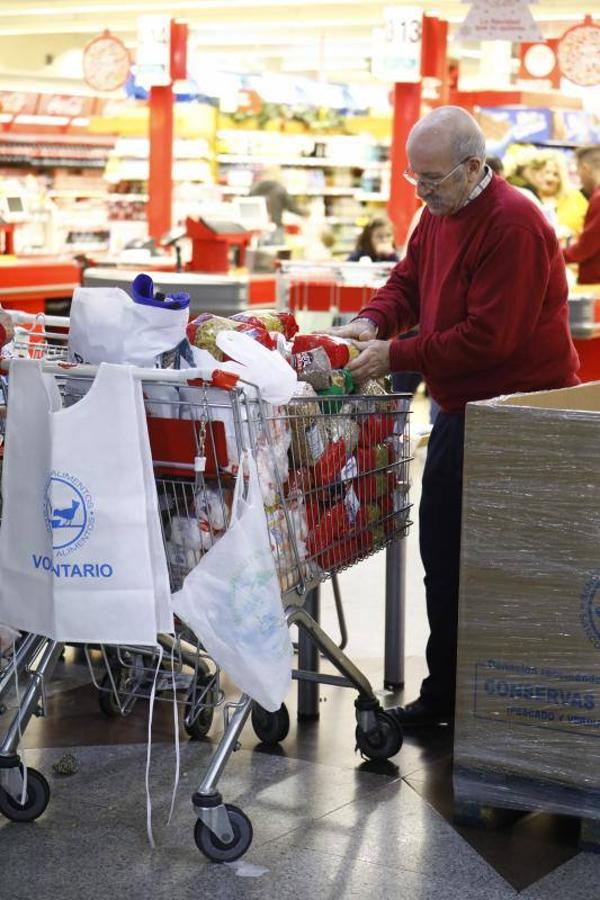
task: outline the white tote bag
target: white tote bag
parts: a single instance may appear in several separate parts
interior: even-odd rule
[[[173,596],[173,611],[194,631],[209,654],[241,690],[269,711],[278,710],[291,684],[292,645],[282,605],[277,575],[270,545],[256,464],[251,454],[246,452],[245,465],[249,475],[247,497],[243,498],[243,465],[238,474],[234,494],[230,524],[226,533],[202,558],[185,580],[182,589]]]
[[[186,337],[186,327],[189,317],[189,297],[181,295],[163,302],[152,301],[136,302],[120,287],[76,287],[71,305],[68,350],[70,360],[97,365],[103,362],[125,363],[143,367],[154,367],[160,364],[160,356],[175,349]],[[146,278],[150,285],[145,285],[145,293],[152,294],[152,282],[149,276],[137,276],[133,285],[141,278]]]
[[[88,393],[76,405],[63,409],[55,380],[43,375],[39,361],[18,359],[11,364],[5,453],[2,482],[4,507],[0,537],[0,622],[62,642],[91,642],[154,645],[158,631],[173,631],[167,565],[160,533],[160,523],[140,383],[127,366],[102,365]]]

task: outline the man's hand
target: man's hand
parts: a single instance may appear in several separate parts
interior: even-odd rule
[[[355,342],[361,354],[348,365],[348,369],[352,372],[353,378],[356,382],[361,382],[390,373],[390,341],[370,340],[366,342]]]
[[[377,328],[371,320],[364,318],[359,318],[346,325],[330,328],[325,333],[344,338],[367,342],[375,339],[377,335]]]

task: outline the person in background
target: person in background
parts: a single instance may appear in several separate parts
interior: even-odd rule
[[[261,196],[265,197],[270,220],[276,227],[270,239],[270,243],[283,245],[285,237],[283,225],[283,212],[287,211],[303,217],[307,215],[306,210],[299,206],[289,193],[282,180],[283,176],[280,168],[272,167],[264,172],[260,178],[251,188],[249,192],[249,196]]]
[[[535,176],[539,198],[546,209],[554,218],[554,226],[560,239],[581,233],[588,203],[583,193],[579,190],[573,189],[570,185],[565,161],[563,155],[554,151],[542,151],[539,157],[539,166],[535,172]]]
[[[486,164],[491,170],[495,174],[501,177],[504,177],[504,166],[502,161],[499,157],[495,156],[486,156]]]
[[[577,165],[577,170],[584,193],[589,197],[589,204],[585,217],[582,231],[577,241],[571,244],[563,250],[564,259],[568,263],[578,263],[578,284],[600,284],[600,145],[579,148],[576,153]]]
[[[524,147],[518,151],[506,165],[506,180],[530,200],[548,217],[539,193],[539,171],[545,164],[536,153],[535,148]]]
[[[404,174],[426,206],[402,261],[395,266],[386,284],[378,291],[354,321],[333,331],[340,336],[357,340],[361,353],[349,366],[357,383],[390,372],[420,370],[441,409],[431,432],[423,476],[420,512],[420,547],[424,568],[430,634],[426,654],[429,671],[416,700],[390,712],[406,728],[452,722],[455,694],[465,403],[511,393],[567,387],[578,383],[578,358],[569,333],[566,270],[555,232],[531,202],[485,165],[485,137],[475,119],[460,107],[446,106],[433,110],[412,128],[407,141],[408,168]],[[394,336],[419,324],[419,334],[400,341]]]
[[[355,262],[365,257],[374,262],[397,262],[399,258],[394,246],[394,237],[392,224],[385,217],[374,217],[364,228],[357,240],[355,248],[347,260]]]

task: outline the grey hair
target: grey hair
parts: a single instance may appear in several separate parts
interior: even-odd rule
[[[457,160],[462,160],[474,157],[484,162],[487,155],[485,137],[482,131],[479,128],[471,134],[458,133],[453,144],[453,151]]]

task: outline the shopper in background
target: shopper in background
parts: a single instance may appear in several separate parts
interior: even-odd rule
[[[502,161],[499,157],[495,156],[486,156],[485,164],[498,176],[504,177],[504,166]]]
[[[578,359],[569,334],[566,272],[556,235],[534,205],[485,166],[485,138],[476,121],[462,108],[447,106],[432,111],[411,130],[406,147],[410,166],[404,174],[426,206],[403,259],[393,270],[388,280],[353,322],[334,331],[342,337],[358,339],[361,354],[350,366],[357,381],[397,371],[417,370],[423,373],[432,394],[441,407],[430,437],[423,479],[420,512],[420,547],[423,560],[430,635],[427,646],[428,677],[423,680],[419,698],[393,713],[405,727],[451,722],[454,708],[465,404],[503,394],[565,387],[577,384]],[[419,335],[399,341],[397,335],[419,324]]]
[[[589,198],[589,204],[585,218],[582,232],[577,241],[569,245],[563,252],[565,261],[569,263],[578,263],[578,284],[600,284],[600,145],[582,147],[576,153],[578,174],[582,185],[582,189]]]
[[[366,257],[374,262],[397,262],[399,258],[394,246],[394,237],[392,225],[385,217],[375,217],[364,227],[357,240],[356,246],[347,261],[358,261]]]
[[[541,152],[539,156],[539,167],[535,174],[538,194],[543,205],[550,214],[550,220],[560,238],[581,234],[588,203],[583,193],[579,190],[574,189],[570,186],[565,159],[562,153],[550,150]]]
[[[299,206],[287,190],[282,180],[283,176],[280,168],[272,167],[264,172],[259,179],[251,188],[249,192],[249,196],[263,196],[266,200],[269,217],[275,228],[269,242],[273,244],[283,244],[285,239],[283,224],[283,212],[287,211],[300,216],[306,216],[308,212]]]
[[[536,153],[535,148],[523,148],[506,162],[506,180],[520,191],[540,209],[546,216],[546,211],[542,202],[539,191],[540,171],[546,163]]]

